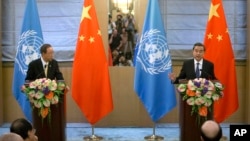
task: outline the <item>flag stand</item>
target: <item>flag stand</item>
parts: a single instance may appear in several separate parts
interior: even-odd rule
[[[104,138],[96,135],[94,135],[94,128],[92,125],[92,135],[91,136],[87,136],[83,138],[84,140],[91,141],[96,141],[101,140]]]
[[[153,135],[147,136],[143,138],[146,140],[152,141],[155,140],[153,141],[158,140],[163,140],[164,138],[164,137],[156,135],[155,134],[155,122],[154,124],[153,131]]]

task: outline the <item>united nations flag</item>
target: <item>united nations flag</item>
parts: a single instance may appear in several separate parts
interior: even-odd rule
[[[161,16],[158,0],[149,0],[145,19],[141,37],[140,41],[137,43],[135,59],[135,84],[134,88],[140,99],[146,108],[152,120],[156,122],[176,106],[176,98],[174,86],[171,81],[168,77],[168,73],[172,72],[172,65],[171,58],[166,38],[166,34],[164,28],[163,22]]]
[[[43,39],[40,22],[39,16],[37,8],[36,0],[27,0],[25,12],[23,22],[21,33],[17,48],[15,61],[14,66],[13,80],[12,89],[14,96],[18,102],[23,112],[27,119],[31,121],[32,120],[32,116],[30,104],[28,99],[25,94],[24,95],[21,91],[21,86],[24,84],[27,70],[28,69],[28,65],[31,61],[40,57],[40,50],[39,52],[40,47],[43,43]]]

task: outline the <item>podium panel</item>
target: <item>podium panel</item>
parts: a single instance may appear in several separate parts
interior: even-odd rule
[[[180,115],[179,119],[180,129],[180,141],[201,141],[201,134],[200,129],[201,125],[205,122],[205,118],[200,118],[200,124],[198,124],[197,117],[197,115],[195,114],[191,115],[192,107],[186,103],[187,102],[182,100],[182,96],[180,96]],[[213,108],[211,108],[212,110],[210,111],[208,111],[207,120],[209,120],[213,119],[213,112]],[[213,107],[213,105],[211,106]]]
[[[38,109],[36,108],[34,108],[32,113],[33,121],[33,125],[36,130],[36,135],[38,136],[38,140],[41,141],[65,141],[66,139],[65,128],[66,130],[66,121],[65,117],[66,113],[65,108],[66,110],[65,94],[59,99],[61,99],[59,103],[55,105],[51,105],[50,107],[51,111],[51,118],[52,119],[48,120],[49,117],[48,116],[42,120],[42,116],[41,118],[38,114]]]

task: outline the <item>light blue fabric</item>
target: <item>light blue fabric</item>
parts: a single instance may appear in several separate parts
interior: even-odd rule
[[[168,77],[168,73],[172,72],[172,64],[169,49],[167,44],[166,35],[159,7],[158,0],[149,0],[145,19],[141,37],[140,41],[137,44],[136,54],[135,59],[136,59],[135,70],[135,84],[134,88],[139,97],[146,108],[152,120],[156,122],[176,106],[176,98],[174,86],[171,81]]]
[[[206,27],[209,13],[210,4],[210,0],[198,0],[194,1],[184,0],[159,0],[160,9],[165,28],[168,35],[167,37],[168,45],[171,51],[171,58],[174,60],[183,60],[190,59],[192,55],[192,47],[195,42],[203,42]],[[78,33],[78,28],[81,16],[83,0],[40,0],[36,2],[39,9],[40,20],[43,32],[44,41],[53,45],[55,58],[58,61],[73,61],[75,50],[75,46]],[[2,13],[1,17],[2,21],[2,61],[6,62],[10,62],[14,61],[16,44],[18,42],[18,38],[23,18],[23,10],[25,6],[25,0],[1,0],[2,4]],[[226,0],[223,5],[224,5],[225,15],[227,19],[227,22],[235,57],[238,60],[246,60],[247,38],[246,39],[247,29],[247,0]],[[143,12],[145,11],[140,11],[144,5],[139,2],[143,1],[147,2],[147,0],[138,0],[134,6],[135,10],[135,23],[139,33],[141,36],[142,27],[139,23],[143,17],[141,14],[136,11]],[[97,15],[101,14],[102,12],[98,10]],[[109,5],[108,2],[103,8]],[[116,21],[116,16],[112,18]],[[102,35],[107,34],[102,31]],[[108,21],[101,21],[103,22],[109,22]]]
[[[21,86],[24,84],[27,70],[28,69],[28,65],[31,61],[40,57],[40,47],[43,43],[43,37],[37,7],[36,0],[27,0],[27,2],[24,16],[22,28],[19,41],[18,44],[16,56],[14,66],[13,82],[12,89],[14,96],[18,102],[25,116],[28,120],[32,121],[32,119],[31,108],[30,103],[25,94],[21,92]]]

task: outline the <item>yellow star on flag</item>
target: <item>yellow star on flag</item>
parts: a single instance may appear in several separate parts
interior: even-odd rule
[[[89,11],[91,7],[91,5],[88,6],[83,8],[82,14],[81,21],[85,18],[91,19],[90,14],[89,16]]]
[[[93,43],[94,42],[94,38],[92,37],[90,37],[89,40],[90,43]]]
[[[221,41],[222,39],[222,35],[218,35],[217,38],[218,41]]]
[[[213,35],[210,33],[207,35],[208,39],[212,39]]]
[[[101,31],[99,29],[97,34],[101,36]]]
[[[80,41],[84,41],[85,38],[82,34],[79,38]]]
[[[209,22],[213,15],[214,16],[219,17],[219,13],[218,15],[217,9],[219,8],[220,4],[213,5],[211,2],[211,6],[209,14]]]

